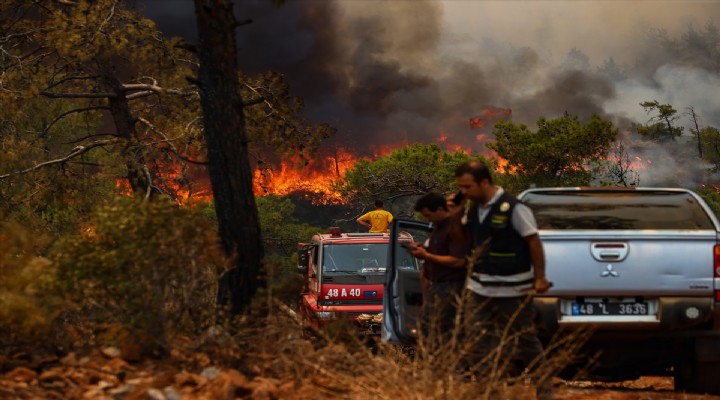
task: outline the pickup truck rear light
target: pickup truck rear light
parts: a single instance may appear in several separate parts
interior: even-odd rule
[[[720,245],[714,245],[714,250],[713,265],[714,273],[713,275],[715,279],[720,278]],[[720,303],[720,287],[715,286],[714,289],[715,301]]]

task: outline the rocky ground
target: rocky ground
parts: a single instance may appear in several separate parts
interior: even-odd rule
[[[331,394],[322,389],[331,386],[319,376],[310,376],[294,381],[284,381],[256,376],[252,379],[237,370],[216,367],[209,363],[195,371],[187,371],[168,361],[142,361],[130,362],[124,358],[122,352],[114,348],[107,348],[89,356],[79,357],[72,353],[61,359],[46,359],[33,368],[19,366],[0,376],[0,399],[125,399],[129,400],[150,399],[154,400],[217,399],[251,399],[256,400],[350,398],[342,393]],[[672,389],[672,379],[664,377],[644,377],[639,380],[617,383],[580,382],[555,380],[556,396],[559,400],[603,399],[608,400],[701,400],[720,399],[720,396],[675,393]],[[507,393],[508,398],[534,398],[526,393]],[[363,397],[354,394],[351,398],[359,398]]]

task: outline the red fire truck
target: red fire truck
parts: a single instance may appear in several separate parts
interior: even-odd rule
[[[382,302],[386,266],[389,257],[397,257],[397,264],[407,269],[418,269],[418,262],[405,251],[398,251],[396,255],[390,255],[389,250],[390,235],[386,233],[344,233],[338,228],[330,228],[329,232],[324,234],[318,233],[313,236],[310,242],[298,244],[298,269],[304,274],[306,283],[299,307],[300,315],[306,322],[319,327],[335,319],[345,318],[357,325],[359,333],[363,335],[379,334],[383,307]],[[412,237],[407,234],[399,234],[398,242],[412,242]]]

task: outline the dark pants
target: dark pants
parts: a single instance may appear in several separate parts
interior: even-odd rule
[[[427,338],[439,339],[452,333],[457,312],[457,301],[465,286],[465,281],[447,281],[443,282],[431,282],[424,294],[423,304],[421,312],[421,330],[423,334]]]
[[[545,364],[545,357],[542,344],[538,337],[534,321],[535,311],[532,305],[532,297],[490,298],[473,293],[471,303],[471,318],[473,323],[469,325],[470,331],[466,332],[466,340],[473,340],[473,350],[470,357],[470,365],[481,375],[493,378],[520,373],[526,368],[537,369]]]

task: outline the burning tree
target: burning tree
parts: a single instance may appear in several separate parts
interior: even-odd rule
[[[640,181],[639,173],[634,167],[625,145],[622,141],[618,141],[610,151],[608,159],[600,161],[598,169],[601,174],[600,178],[602,183],[613,186],[635,186],[639,185]]]

